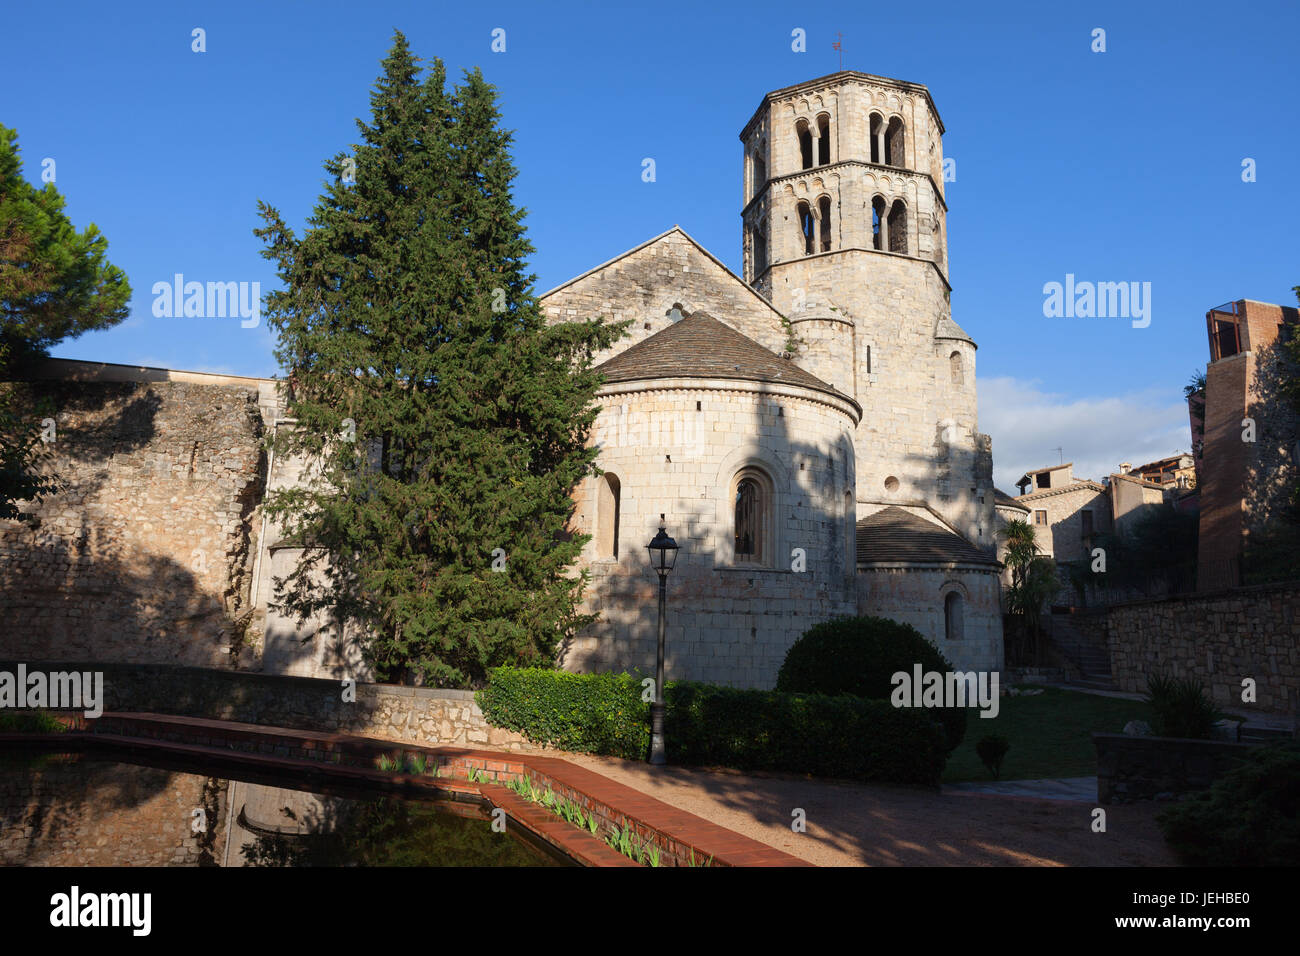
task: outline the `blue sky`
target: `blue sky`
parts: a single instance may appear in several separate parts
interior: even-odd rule
[[[956,180],[947,185],[953,316],[977,341],[982,430],[992,434],[998,484],[1063,455],[1086,477],[1189,447],[1181,387],[1206,358],[1204,312],[1239,297],[1292,304],[1300,275],[1293,236],[1299,201],[1295,3],[882,4],[747,3],[557,4],[386,2],[50,3],[7,10],[0,122],[18,129],[27,177],[36,181],[49,157],[74,224],[96,223],[110,239],[109,259],[125,270],[135,290],[128,322],[56,347],[62,357],[258,375],[277,374],[266,324],[246,330],[237,318],[155,318],[151,287],[179,272],[196,281],[276,281],[255,237],[257,199],[266,199],[299,228],[321,191],[323,159],[356,142],[354,118],[368,116],[368,95],[395,27],[405,31],[417,56],[443,58],[452,76],[476,64],[499,89],[506,125],[516,130],[517,201],[526,207],[539,293],[678,223],[735,271],[740,271],[741,129],[766,91],[836,71],[835,32],[843,33],[844,67],[927,84],[947,129],[944,154],[956,160]],[[1151,324],[1138,330],[1125,318],[1044,318],[1043,285],[1069,273],[1081,280],[1151,282]],[[807,30],[807,53],[790,50],[795,27]],[[506,29],[506,53],[490,52],[494,28]],[[645,156],[656,160],[657,182],[640,179]],[[190,50],[195,27],[206,30],[206,53]],[[1105,29],[1106,53],[1091,51],[1095,28]],[[1256,161],[1256,182],[1241,181],[1245,158]]]

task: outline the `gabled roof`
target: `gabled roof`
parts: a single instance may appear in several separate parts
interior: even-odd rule
[[[623,351],[596,368],[608,382],[626,382],[666,378],[733,379],[800,386],[824,392],[856,405],[853,399],[786,359],[767,349],[703,311],[697,311]]]
[[[858,564],[889,563],[960,563],[996,566],[1000,563],[989,554],[975,547],[958,534],[895,506],[889,506],[856,522],[856,555]]]
[[[539,300],[544,300],[563,289],[588,277],[596,274],[612,265],[649,247],[675,233],[680,235],[757,300],[777,317],[781,315],[772,303],[730,269],[707,249],[677,224],[673,227],[566,281],[539,296]]]
[[[1167,486],[1139,477],[1138,475],[1116,473],[1109,476],[1110,478],[1127,481],[1147,487],[1163,490]]]
[[[1020,503],[1035,501],[1054,496],[1082,490],[1090,490],[1104,494],[1108,490],[1103,484],[1087,479],[1077,479],[1068,485],[1032,492],[1019,496],[1015,500]]]
[[[1072,467],[1072,462],[1057,465],[1031,469],[1024,473],[1021,478],[1017,483],[1017,485],[1023,482],[1031,476],[1044,472],[1060,470],[1068,467]]]

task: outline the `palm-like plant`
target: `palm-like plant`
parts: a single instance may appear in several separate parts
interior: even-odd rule
[[[1006,544],[1005,563],[1011,572],[1011,584],[1006,593],[1007,613],[1017,622],[1015,650],[1018,662],[1036,661],[1038,657],[1038,635],[1043,605],[1056,593],[1060,586],[1054,561],[1043,555],[1037,544],[1033,525],[1022,519],[1014,519],[1007,522],[999,532]]]

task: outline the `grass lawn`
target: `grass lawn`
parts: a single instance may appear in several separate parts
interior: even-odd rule
[[[1145,702],[1099,696],[1045,687],[1042,694],[1028,697],[1002,697],[997,718],[981,718],[976,710],[971,710],[963,742],[950,754],[943,778],[944,782],[989,781],[993,779],[976,754],[976,743],[990,733],[999,733],[1008,740],[1010,746],[1002,767],[1001,780],[1091,776],[1096,774],[1096,752],[1090,736],[1093,731],[1119,733],[1129,720],[1153,721],[1151,709]]]

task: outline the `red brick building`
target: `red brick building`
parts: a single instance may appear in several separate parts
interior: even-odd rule
[[[1211,309],[1206,316],[1210,358],[1206,374],[1203,459],[1201,471],[1198,570],[1198,589],[1206,592],[1242,584],[1242,556],[1248,535],[1269,522],[1294,481],[1296,462],[1296,419],[1289,403],[1278,392],[1281,370],[1280,339],[1291,334],[1300,316],[1296,308],[1242,299]]]

